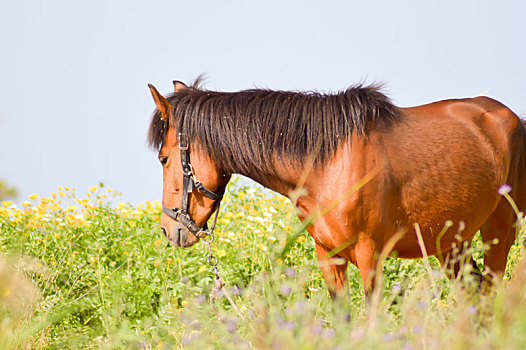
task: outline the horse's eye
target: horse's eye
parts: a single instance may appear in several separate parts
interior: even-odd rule
[[[160,156],[159,155],[159,160],[163,166],[165,166],[168,160],[168,157]]]

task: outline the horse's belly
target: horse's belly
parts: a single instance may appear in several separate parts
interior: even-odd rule
[[[405,196],[400,206],[405,209],[398,213],[399,217],[394,220],[393,232],[405,232],[404,238],[395,247],[401,257],[419,257],[422,253],[418,243],[416,230],[419,231],[425,244],[427,254],[432,255],[439,251],[447,251],[451,249],[453,244],[473,237],[496,207],[500,197],[498,193],[496,184],[487,182],[487,186],[482,187],[475,185],[469,186],[467,182],[458,186],[456,193],[452,186],[442,186],[438,184],[434,184],[433,196],[417,195],[410,193]]]

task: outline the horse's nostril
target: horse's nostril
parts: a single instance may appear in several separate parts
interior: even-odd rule
[[[161,227],[162,234],[167,238],[168,238],[166,230],[164,227]]]
[[[180,246],[184,246],[185,236],[183,234],[183,229],[181,228],[178,229],[179,244]]]

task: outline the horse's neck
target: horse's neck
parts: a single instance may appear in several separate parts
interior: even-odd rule
[[[298,169],[291,167],[282,167],[280,166],[275,169],[274,173],[265,176],[261,176],[261,173],[255,172],[246,174],[242,173],[240,174],[249,178],[250,178],[264,187],[290,198],[292,196],[298,191],[298,189],[306,186],[308,177],[305,173],[311,171],[310,167],[306,169]]]

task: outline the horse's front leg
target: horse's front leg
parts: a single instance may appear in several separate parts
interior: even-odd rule
[[[315,247],[320,268],[332,299],[342,298],[348,293],[347,278],[347,268],[348,262],[344,259],[331,256],[330,252],[318,243],[316,243]]]
[[[364,292],[366,299],[370,296],[375,284],[376,271],[378,260],[377,246],[373,239],[368,237],[364,237],[359,239],[355,246],[355,250],[356,264],[360,272],[363,284]]]

